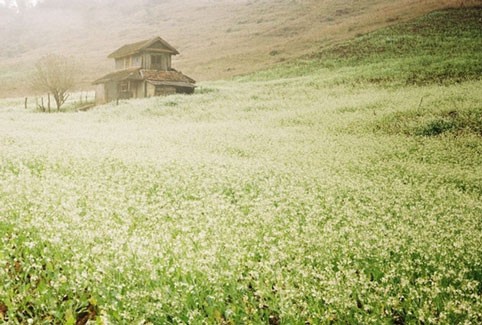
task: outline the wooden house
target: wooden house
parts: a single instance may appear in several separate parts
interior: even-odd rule
[[[171,94],[180,93],[190,94],[194,92],[195,85],[195,81],[189,77],[173,69],[171,65],[171,57],[180,53],[159,36],[153,39],[125,45],[113,52],[107,57],[114,59],[116,71],[108,74],[94,81],[94,85],[96,85],[96,103],[100,104],[119,99],[137,98],[141,98]]]

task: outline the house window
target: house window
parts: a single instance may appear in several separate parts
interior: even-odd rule
[[[122,81],[120,84],[120,91],[123,92],[128,92],[128,82],[126,81]]]
[[[152,55],[151,58],[151,64],[154,66],[160,66],[161,64],[161,59],[162,57],[158,55]]]

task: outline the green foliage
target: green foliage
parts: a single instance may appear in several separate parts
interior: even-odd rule
[[[289,77],[321,73],[326,69],[332,70],[336,69],[339,75],[335,82],[349,84],[372,83],[384,86],[439,84],[449,84],[461,82],[467,80],[479,80],[482,73],[482,27],[480,22],[482,18],[482,10],[479,6],[474,8],[454,9],[434,12],[416,20],[386,28],[375,32],[360,36],[351,41],[340,44],[313,54],[305,59],[282,65],[276,69],[259,73],[247,79],[258,78]]]
[[[479,198],[482,192],[481,155],[482,143],[475,127],[480,127],[480,81],[444,87],[409,87],[398,89],[354,88],[343,85],[324,86],[319,78],[246,83],[218,82],[208,86],[219,89],[217,93],[129,101],[77,114],[35,114],[21,109],[1,111],[2,150],[0,156],[0,221],[7,226],[1,227],[0,271],[5,280],[0,287],[0,311],[6,308],[9,322],[70,323],[89,318],[104,323],[300,323],[437,322],[441,323],[478,322],[482,316],[480,296],[481,235]],[[418,136],[419,132],[439,132],[431,121],[440,120],[474,124],[461,130],[456,126],[436,136]],[[10,279],[16,258],[24,266]],[[69,129],[69,137],[57,138],[64,129]],[[50,285],[32,283],[33,276]]]
[[[43,240],[33,232],[27,229],[17,229],[10,224],[2,223],[0,227],[1,240],[0,247],[2,286],[0,293],[0,317],[2,321],[13,324],[41,323],[50,324],[70,323],[75,324],[83,319],[94,319],[98,314],[99,310],[94,301],[88,279],[80,280],[77,274],[85,272],[85,265],[76,265],[73,270],[71,266],[74,259],[71,251]]]

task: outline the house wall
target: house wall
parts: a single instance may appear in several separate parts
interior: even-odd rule
[[[194,88],[169,86],[165,85],[156,86],[145,81],[134,82],[130,81],[129,84],[129,91],[133,99],[134,98],[140,98],[160,96],[178,93],[192,94],[194,92]],[[96,104],[103,104],[112,101],[114,101],[123,96],[123,93],[119,93],[119,82],[112,81],[104,84],[96,85]]]
[[[179,89],[173,86],[163,85],[158,85],[158,86],[150,84],[151,83],[146,82],[147,97],[162,96],[174,94],[182,92],[181,89]]]
[[[137,98],[142,98],[146,97],[145,94],[145,86],[146,82],[144,81],[143,81],[136,84],[137,86],[136,92]]]
[[[163,53],[148,51],[142,53],[142,62],[141,64],[142,68],[147,69],[160,70],[167,71],[172,68],[171,67],[171,55],[166,53]],[[156,66],[152,64],[152,60],[151,59],[153,55],[157,56],[161,56],[161,64],[160,66]]]
[[[95,100],[96,104],[102,104],[106,103],[105,93],[104,88],[104,84],[97,84],[95,90]]]
[[[156,86],[155,95],[158,96],[163,96],[167,95],[174,94],[177,92],[176,88],[172,86]]]
[[[194,87],[178,87],[176,90],[177,93],[186,94],[193,94],[195,89]]]
[[[144,88],[144,81],[131,81],[129,84],[129,90],[132,95],[132,98],[143,98],[145,97],[144,94],[145,93]]]
[[[117,70],[121,70],[133,67],[143,67],[142,63],[143,57],[142,55],[136,55],[132,56],[129,56],[121,58],[115,59],[115,69]]]
[[[120,58],[115,59],[115,70],[121,70],[129,68],[137,67],[145,69],[149,69],[167,71],[171,69],[171,61],[172,63],[171,55],[166,53],[152,52],[143,52],[142,54]],[[161,65],[154,65],[151,59],[153,55],[161,57]]]
[[[151,97],[155,96],[156,88],[155,86],[149,83],[146,83],[147,96],[145,97]]]
[[[151,64],[151,60],[150,55],[149,56],[146,52],[142,53],[143,60],[142,61],[142,68],[145,69],[149,69]]]
[[[142,56],[140,55],[136,55],[132,57],[132,67],[142,67]]]
[[[118,95],[118,86],[116,82],[109,82],[105,83],[96,85],[96,90],[95,88],[96,93],[95,98],[96,104],[103,104],[117,99]]]
[[[117,99],[119,94],[118,93],[118,84],[115,82],[108,82],[104,84],[105,86],[104,88],[105,92],[105,96],[106,102],[109,102]]]

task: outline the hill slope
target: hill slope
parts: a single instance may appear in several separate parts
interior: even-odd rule
[[[377,30],[373,32],[358,36],[348,41],[321,49],[317,52],[247,77],[267,79],[291,77],[318,73],[324,69],[337,70],[340,75],[338,82],[349,82],[353,83],[368,82],[379,84],[383,86],[413,84],[423,85],[429,83],[437,83],[442,84],[474,79],[480,79],[482,75],[482,7],[475,7],[462,10],[454,9],[434,12],[413,20]]]
[[[105,55],[123,44],[160,35],[180,50],[181,54],[174,63],[177,68],[198,80],[217,79],[259,70],[285,60],[307,54],[338,41],[387,25],[406,20],[438,8],[460,5],[461,0],[429,0],[425,1],[407,0],[396,1],[378,0],[296,0],[201,0],[197,1],[179,0],[150,1],[146,0],[123,1],[74,1],[48,0],[43,4],[15,15],[5,10],[0,11],[0,96],[28,93],[28,76],[34,62],[42,55],[49,52],[77,56],[83,62],[84,76],[83,85],[87,86],[90,81],[112,69],[112,64]]]

